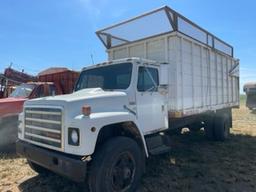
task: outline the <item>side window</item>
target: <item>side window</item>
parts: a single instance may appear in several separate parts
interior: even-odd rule
[[[144,67],[139,67],[138,77],[138,81],[137,88],[139,92],[152,91],[157,91],[157,87],[155,87],[159,85],[159,83],[158,70],[156,68]]]
[[[56,90],[56,86],[52,84],[50,84],[49,87],[49,96],[55,96],[57,92]]]
[[[35,95],[34,94],[35,98],[44,97],[45,96],[44,93],[44,89],[43,85],[40,85],[37,89]]]

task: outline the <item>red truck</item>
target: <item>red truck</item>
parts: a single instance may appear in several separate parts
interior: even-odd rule
[[[26,100],[31,99],[48,96],[72,93],[74,85],[80,73],[73,71],[69,70],[66,68],[50,68],[38,74],[37,82],[32,82],[24,83],[17,87],[11,94],[8,98],[0,99],[0,152],[8,148],[14,143],[17,137],[17,131],[18,115],[23,109],[23,105]]]
[[[13,91],[18,86],[23,83],[25,83],[29,81],[37,81],[37,77],[33,76],[23,72],[18,71],[10,67],[9,67],[5,69],[4,74],[0,74],[0,98],[5,98],[9,96]]]

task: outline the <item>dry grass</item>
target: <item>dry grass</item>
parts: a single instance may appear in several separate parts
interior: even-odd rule
[[[19,189],[17,188],[20,183],[25,179],[33,176],[36,175],[32,170],[28,168],[26,164],[26,160],[23,158],[18,157],[15,155],[10,154],[8,155],[3,154],[1,155],[0,164],[0,191],[19,191]]]
[[[207,191],[211,192],[220,191],[227,192],[256,191],[256,115],[248,110],[243,106],[240,107],[242,108],[233,110],[234,125],[230,139],[225,142],[210,142],[205,140],[202,133],[196,134],[188,133],[175,138],[174,147],[170,153],[161,157],[154,157],[147,163],[149,164],[147,172],[143,179],[143,184],[141,187],[141,191],[145,192],[158,191],[164,192],[169,191],[190,191],[194,192],[203,191]]]
[[[147,162],[147,171],[142,181],[139,191],[144,192],[150,192],[157,191],[161,192],[174,191],[172,192],[180,191],[184,192],[189,191],[195,192],[202,191],[210,191],[208,192],[223,191],[237,192],[244,191],[256,191],[256,113],[251,112],[244,107],[244,103],[242,103],[241,108],[233,110],[234,126],[231,137],[227,142],[210,142],[205,140],[202,132],[196,134],[188,133],[178,136],[173,137],[173,150],[167,154],[150,158]],[[11,191],[15,192],[22,191],[28,192],[29,191],[79,191],[79,187],[74,183],[54,174],[46,177],[39,176],[30,169],[27,164],[25,159],[12,155],[0,155],[0,191]]]
[[[241,105],[240,109],[233,110],[233,122],[234,126],[233,131],[234,134],[240,134],[245,135],[256,136],[256,111],[252,111],[248,110],[245,106],[245,101],[243,100],[241,100]]]

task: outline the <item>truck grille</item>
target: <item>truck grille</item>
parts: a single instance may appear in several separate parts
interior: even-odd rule
[[[62,146],[62,111],[61,109],[53,108],[25,108],[25,130],[24,135],[25,139],[31,141],[36,144],[52,148],[61,148]]]

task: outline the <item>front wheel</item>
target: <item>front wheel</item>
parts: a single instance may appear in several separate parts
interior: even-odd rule
[[[119,192],[133,192],[137,187],[141,178],[143,170],[143,166],[144,162],[143,153],[141,149],[135,141],[129,138],[125,137],[116,137],[104,143],[100,149],[96,153],[93,157],[92,162],[89,173],[89,187],[91,192],[110,192],[114,191]]]

